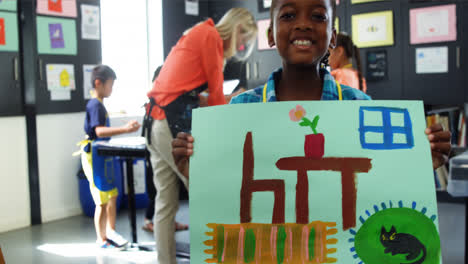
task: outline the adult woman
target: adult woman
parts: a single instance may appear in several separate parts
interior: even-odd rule
[[[151,156],[151,161],[154,173],[154,181],[157,191],[155,210],[155,231],[156,247],[158,254],[158,263],[165,264],[176,264],[176,258],[174,232],[174,221],[178,206],[179,177],[187,188],[187,180],[177,169],[171,153],[171,142],[177,133],[182,131],[189,132],[191,128],[191,110],[200,106],[200,93],[207,89],[208,95],[207,105],[218,105],[227,103],[222,90],[223,80],[223,69],[227,60],[237,55],[241,49],[245,59],[249,55],[256,35],[257,29],[255,19],[249,11],[243,8],[233,8],[226,13],[216,25],[211,18],[187,30],[170,52],[152,89],[147,95],[152,103],[147,110],[153,120],[147,143]]]
[[[366,93],[367,89],[366,81],[362,75],[359,48],[355,46],[350,36],[349,36],[344,33],[338,33],[337,36],[337,43],[335,48],[330,50],[329,64],[332,69],[331,73],[335,80],[342,84],[358,89]],[[355,63],[356,61],[357,70],[353,68],[352,61],[354,57]]]

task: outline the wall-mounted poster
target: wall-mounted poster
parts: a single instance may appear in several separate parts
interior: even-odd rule
[[[275,47],[270,47],[268,43],[268,29],[270,25],[270,19],[264,19],[266,20],[261,20],[257,21],[258,33],[258,50],[268,50],[275,49]]]
[[[52,49],[65,48],[65,44],[63,36],[63,32],[62,25],[61,23],[50,23],[49,26],[49,36],[50,34],[51,47]]]
[[[193,114],[192,133],[197,142],[190,163],[190,263],[322,264],[326,263],[359,264],[441,263],[441,256],[437,206],[429,141],[424,133],[426,126],[422,101],[349,101],[345,102],[297,101],[260,104],[229,105],[195,109]],[[256,118],[244,118],[253,114]]]
[[[47,84],[47,89],[49,90],[51,99],[53,101],[60,101],[71,100],[71,91],[75,89],[75,82],[74,65],[70,64],[46,64]]]
[[[351,0],[351,4],[355,4],[364,3],[372,2],[385,1],[383,0]]]
[[[38,50],[38,54],[52,54],[73,55],[77,55],[77,42],[76,25],[75,20],[69,19],[64,19],[58,18],[37,16],[37,28]]]
[[[18,51],[19,47],[18,33],[17,14],[9,12],[0,12],[0,51],[10,52],[14,52]]]
[[[4,0],[0,1],[0,10],[15,11],[17,10],[17,0]]]
[[[1,17],[0,18],[0,45],[6,45],[6,36],[5,23],[5,19]]]
[[[57,90],[68,91],[75,90],[75,80],[74,65],[70,64],[46,64],[47,86],[47,90]]]
[[[88,100],[91,99],[91,92],[93,88],[91,81],[92,72],[93,70],[97,65],[83,65],[83,95],[84,99]]]
[[[367,52],[366,61],[366,77],[367,81],[377,81],[386,80],[387,78],[387,70],[388,66],[387,63],[387,54],[386,50],[380,50],[376,51],[369,51]]]
[[[438,42],[455,41],[457,40],[456,9],[455,3],[450,5],[444,5],[431,7],[412,9],[410,11],[410,43],[413,44]]]
[[[100,38],[100,10],[99,6],[87,5],[83,4],[82,6],[81,4],[82,23],[81,28],[81,37],[84,39],[99,40]]]
[[[198,16],[199,14],[199,1],[197,0],[185,0],[185,14],[194,16]]]
[[[271,6],[272,0],[257,0],[258,2],[258,6],[259,12],[264,12],[269,11]]]
[[[36,12],[39,14],[56,16],[69,17],[77,17],[77,9],[76,0],[37,0],[37,8]]]
[[[380,12],[368,13],[363,14],[353,15],[352,18],[352,37],[356,45],[360,48],[369,47],[386,46],[390,46],[394,44],[393,23],[393,11],[384,11]]]
[[[416,73],[419,74],[442,73],[448,73],[448,47],[446,46],[444,47],[439,47],[417,48],[416,51]]]

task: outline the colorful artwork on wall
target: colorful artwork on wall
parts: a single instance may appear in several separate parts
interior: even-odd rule
[[[38,54],[50,54],[73,55],[77,55],[77,38],[76,25],[75,20],[69,19],[65,19],[49,17],[37,16],[37,26]]]
[[[0,52],[17,52],[19,48],[18,29],[18,21],[16,13],[8,12],[0,12]]]
[[[386,46],[390,46],[394,44],[393,23],[393,11],[381,11],[383,12],[366,13],[364,14],[352,15],[352,37],[356,45],[360,48],[371,47]]]
[[[431,7],[411,9],[410,12],[410,44],[416,44],[438,42],[457,41],[457,24],[456,7],[455,3],[450,5],[442,5]]]
[[[17,0],[2,0],[4,1],[0,1],[0,10],[15,11],[17,10]]]
[[[37,8],[36,12],[39,14],[55,16],[67,17],[71,17],[76,18],[77,16],[77,5],[76,0],[37,0]]]

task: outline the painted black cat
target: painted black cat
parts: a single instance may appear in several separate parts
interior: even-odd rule
[[[412,235],[403,233],[398,233],[393,225],[389,232],[386,231],[385,227],[382,227],[381,231],[380,240],[381,244],[385,247],[384,253],[391,253],[392,255],[401,254],[407,254],[406,260],[415,262],[401,263],[404,264],[422,264],[426,257],[426,248],[417,238]]]

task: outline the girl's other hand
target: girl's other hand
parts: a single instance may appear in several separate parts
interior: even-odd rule
[[[179,132],[176,137],[172,142],[172,154],[176,165],[179,171],[188,179],[189,177],[189,159],[193,152],[193,146],[194,138],[188,133],[183,132]]]
[[[441,124],[434,124],[425,130],[425,132],[428,136],[431,148],[433,165],[433,168],[436,169],[443,165],[447,162],[449,154],[451,150],[451,133],[448,131],[444,131],[444,130]]]

